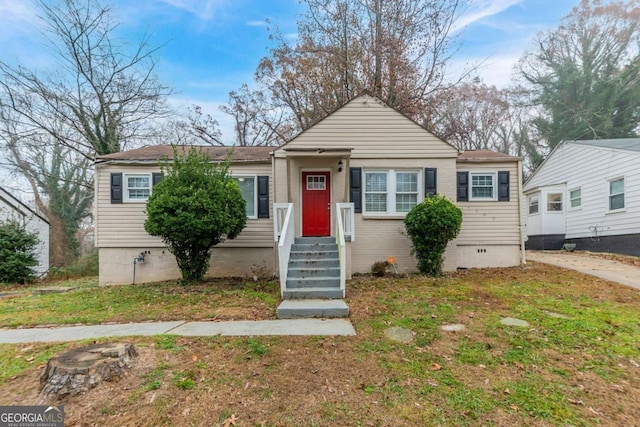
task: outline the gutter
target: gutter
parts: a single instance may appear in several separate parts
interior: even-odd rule
[[[519,223],[520,239],[521,261],[521,265],[526,265],[525,245],[524,234],[525,224],[524,226],[523,209],[524,209],[522,196],[523,194],[522,171],[522,162],[518,161],[517,165],[518,169],[518,205]]]

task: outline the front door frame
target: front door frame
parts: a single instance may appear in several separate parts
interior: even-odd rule
[[[300,211],[299,217],[300,231],[300,236],[304,236],[303,227],[303,213],[304,209],[303,198],[303,191],[306,184],[303,179],[303,173],[312,173],[317,172],[328,173],[329,185],[330,186],[329,191],[330,206],[331,208],[329,214],[329,232],[328,236],[333,236],[333,170],[330,168],[300,168],[299,179],[299,189]]]

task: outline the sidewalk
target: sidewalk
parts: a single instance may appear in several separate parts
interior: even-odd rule
[[[123,336],[147,336],[163,334],[168,334],[184,336],[283,336],[307,336],[318,335],[323,336],[348,335],[356,335],[355,330],[348,319],[285,319],[281,320],[208,322],[192,322],[178,321],[82,326],[44,328],[0,329],[0,343],[19,343],[73,341],[95,338]]]
[[[617,261],[560,251],[526,251],[526,257],[527,261],[534,261],[554,265],[588,274],[638,289],[640,289],[640,268],[624,264]]]

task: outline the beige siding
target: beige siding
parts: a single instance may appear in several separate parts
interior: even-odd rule
[[[396,158],[430,158],[457,157],[457,150],[403,115],[369,96],[363,96],[355,99],[284,146],[283,149],[325,147],[353,148],[351,158],[379,158],[383,159]],[[284,156],[285,151],[281,149],[276,152],[276,156]]]
[[[471,172],[478,171],[488,171],[492,172],[503,171],[510,171],[510,202],[493,201],[463,202],[456,202],[463,212],[463,221],[461,231],[455,243],[459,245],[469,245],[483,247],[487,245],[519,245],[520,239],[520,226],[519,207],[520,199],[518,183],[518,174],[517,161],[506,163],[458,163],[458,170]]]
[[[129,247],[158,248],[165,247],[160,238],[149,236],[144,230],[145,212],[146,202],[138,203],[110,204],[110,173],[146,173],[159,172],[160,168],[156,166],[138,165],[124,165],[112,164],[98,167],[96,173],[97,202],[96,215],[96,247],[101,248],[124,248]],[[273,247],[273,230],[272,211],[269,219],[247,219],[247,226],[237,238],[221,244],[220,247]],[[247,175],[265,175],[270,177],[270,211],[273,200],[273,189],[271,174],[272,170],[270,162],[258,164],[233,164],[230,169],[230,174]]]

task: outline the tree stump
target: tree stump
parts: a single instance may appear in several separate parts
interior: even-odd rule
[[[41,400],[48,397],[53,396],[58,399],[87,392],[103,381],[110,381],[118,379],[123,376],[132,363],[132,359],[137,356],[137,352],[133,344],[127,343],[108,343],[106,344],[97,344],[72,350],[49,360],[46,367],[40,377],[41,390],[40,395]]]

